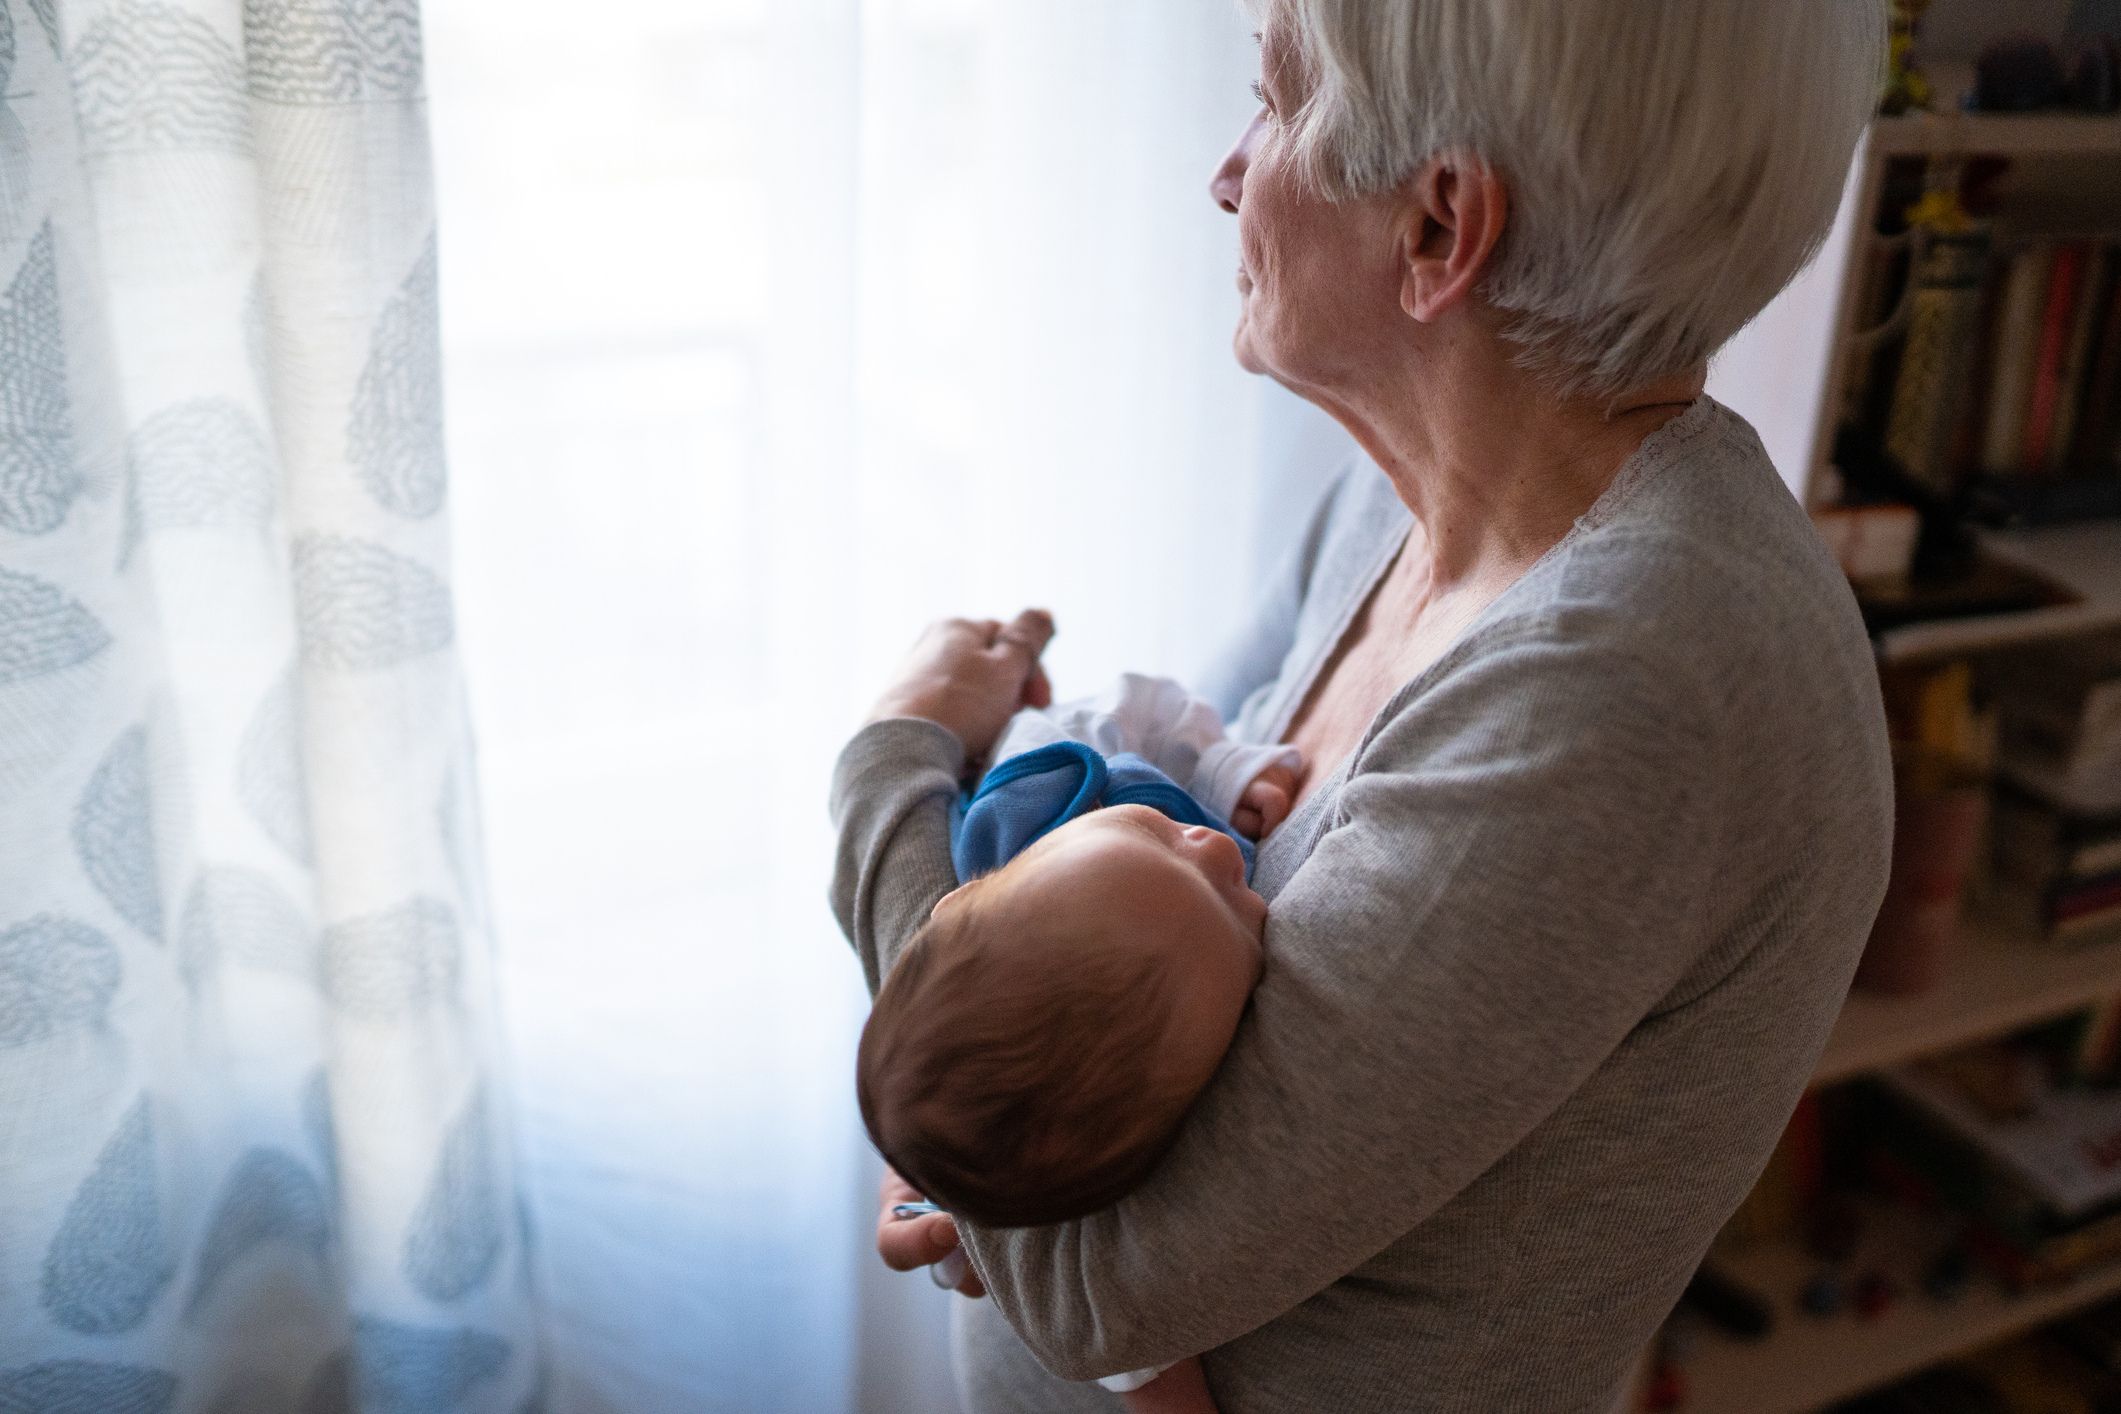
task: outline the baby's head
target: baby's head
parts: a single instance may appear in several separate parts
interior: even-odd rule
[[[1234,839],[1210,827],[1182,825],[1147,806],[1118,806],[1084,814],[1034,843],[1004,867],[947,895],[903,953],[877,997],[860,1045],[857,1086],[864,1121],[879,1150],[905,1178],[951,1212],[990,1226],[1026,1226],[1066,1220],[1104,1207],[1138,1184],[1168,1148],[1183,1115],[1215,1070],[1260,973],[1267,904],[1246,886],[1244,860]]]

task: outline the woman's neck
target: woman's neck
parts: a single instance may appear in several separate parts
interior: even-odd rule
[[[1556,397],[1511,363],[1500,345],[1468,349],[1377,388],[1321,399],[1385,472],[1416,519],[1427,548],[1429,594],[1435,597],[1515,579],[1559,540],[1612,483],[1623,466],[1649,436],[1685,410],[1702,391],[1705,370],[1653,384],[1613,404]]]

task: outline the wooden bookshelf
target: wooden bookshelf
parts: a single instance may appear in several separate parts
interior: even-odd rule
[[[1984,533],[1980,540],[1987,550],[2044,575],[2081,597],[2078,603],[2011,613],[1929,621],[1887,631],[1874,638],[1881,661],[1896,664],[1961,656],[2045,639],[2121,627],[2121,521],[2096,521],[2038,529]]]
[[[1817,257],[1766,310],[1727,344],[1710,367],[1709,392],[1753,423],[1785,481],[1807,507],[1829,504],[1833,498],[1832,450],[1842,419],[1849,360],[1862,337],[1853,289],[1862,252],[1867,248],[1888,164],[1895,158],[1986,156],[2006,158],[2044,174],[2012,195],[2010,209],[2061,229],[2110,228],[2117,192],[2121,192],[2121,117],[2061,111],[2027,114],[1945,112],[1874,119],[1857,150],[1837,219]]]
[[[1685,1363],[1689,1390],[1684,1409],[1702,1414],[1800,1414],[1865,1391],[2121,1292],[2121,1263],[2103,1267],[2064,1284],[2014,1295],[1978,1274],[1958,1297],[1941,1302],[1921,1293],[1916,1278],[1935,1233],[1910,1214],[1884,1214],[1876,1217],[1858,1266],[1874,1261],[1902,1287],[1896,1304],[1874,1320],[1847,1311],[1822,1319],[1800,1309],[1796,1296],[1822,1263],[1791,1244],[1766,1244],[1717,1256],[1718,1268],[1767,1298],[1775,1310],[1775,1329],[1763,1340],[1745,1341],[1706,1331]]]
[[[2096,943],[2076,950],[2047,942],[2006,902],[1989,902],[1971,909],[1947,974],[1934,990],[1909,997],[1885,997],[1856,991],[1848,999],[1816,1071],[1814,1084],[1826,1084],[2055,1017],[2104,997],[2121,994],[2121,943]]]
[[[2068,112],[2017,114],[1946,112],[1877,119],[1871,128],[1875,150],[1881,155],[1984,156],[2017,157],[2121,155],[2121,117]]]
[[[1855,357],[1868,357],[1879,315],[1857,309],[1857,287],[1874,249],[1875,213],[1886,192],[1889,167],[1908,158],[1999,157],[2012,163],[1998,185],[1998,229],[2011,236],[2110,232],[2121,203],[2121,117],[2062,112],[2016,115],[1947,112],[1875,120],[1854,157],[1840,214],[1817,259],[1717,358],[1709,391],[1752,421],[1788,486],[1810,508],[1835,503],[1843,483],[1832,461]],[[1789,1414],[1822,1408],[2121,1292],[2121,1261],[2056,1287],[2014,1294],[1980,1278],[1954,1301],[1938,1302],[1919,1292],[1919,1272],[1951,1226],[1948,1218],[1891,1211],[1869,1226],[1863,1252],[1839,1269],[1849,1279],[1872,1267],[1888,1271],[1901,1286],[1899,1302],[1873,1321],[1846,1313],[1822,1320],[1800,1310],[1797,1296],[1823,1264],[1789,1240],[1718,1254],[1719,1267],[1772,1302],[1778,1322],[1768,1339],[1751,1343],[1703,1330],[1678,1358],[1688,1387],[1685,1409],[1703,1414]],[[1972,907],[1944,980],[1931,992],[1901,999],[1856,992],[1847,1000],[1815,1072],[1815,1084],[1830,1084],[2065,1014],[2121,991],[2121,942],[2071,949],[2039,939],[2024,904],[2005,896]],[[1981,534],[1983,550],[2057,582],[2077,600],[2057,607],[1909,624],[1875,636],[1881,665],[1957,659],[2031,642],[2121,628],[2121,520]],[[1940,79],[1939,92],[1957,92],[1964,84]]]

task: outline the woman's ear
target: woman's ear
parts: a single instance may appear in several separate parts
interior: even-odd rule
[[[1403,189],[1406,196],[1401,303],[1406,314],[1417,321],[1430,324],[1470,295],[1486,274],[1507,221],[1508,195],[1500,176],[1484,164],[1446,156],[1428,160]]]

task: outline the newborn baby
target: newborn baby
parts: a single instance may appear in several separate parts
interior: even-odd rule
[[[989,1226],[1023,1226],[1061,1221],[1102,1209],[1139,1184],[1171,1145],[1185,1113],[1217,1068],[1260,973],[1267,903],[1247,886],[1250,846],[1206,804],[1205,795],[1263,836],[1287,814],[1300,760],[1290,748],[1228,743],[1212,710],[1167,680],[1131,677],[1100,701],[1019,715],[996,750],[996,763],[956,814],[953,855],[962,881],[908,944],[879,992],[860,1046],[857,1086],[870,1137],[898,1172],[952,1213]],[[1205,1384],[1192,1361],[1157,1379],[1155,1370],[1107,1379],[1139,1411],[1209,1408]]]

